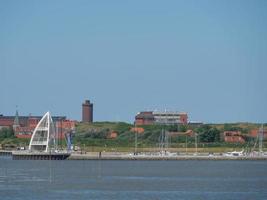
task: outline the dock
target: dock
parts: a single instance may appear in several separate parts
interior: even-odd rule
[[[12,151],[8,151],[2,150],[0,152],[0,156],[12,156]]]

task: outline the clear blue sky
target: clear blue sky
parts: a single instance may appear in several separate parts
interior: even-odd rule
[[[81,120],[81,103],[86,99],[90,99],[94,104],[94,116],[97,121],[107,120],[132,122],[137,111],[156,109],[160,110],[169,109],[188,112],[190,120],[198,120],[206,122],[267,122],[267,0],[243,0],[175,1],[138,0],[134,1],[89,1],[85,0],[61,1],[54,0],[46,1],[24,1],[0,0],[0,113],[7,115],[14,115],[17,104],[21,115],[35,114],[40,115],[49,110],[55,115],[65,115],[73,119]]]

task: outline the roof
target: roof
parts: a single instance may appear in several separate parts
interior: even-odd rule
[[[147,119],[154,119],[154,117],[152,113],[153,112],[148,111],[150,112],[141,112],[137,114],[135,118],[138,119],[138,118]]]
[[[19,120],[28,120],[30,118],[35,118],[40,120],[42,117],[43,116],[19,116]],[[14,121],[16,116],[8,116],[0,115],[0,120],[3,119],[9,120],[13,120]],[[66,119],[66,116],[52,116],[52,119],[56,121],[61,120],[61,119],[64,120]]]
[[[6,116],[0,115],[0,126],[13,126],[14,124],[14,123],[16,116]],[[17,116],[19,117],[15,120],[18,120],[19,123],[17,123],[21,126],[26,126],[30,118],[31,119],[37,119],[38,121],[41,120],[42,116]],[[63,120],[66,120],[66,117],[64,116],[56,116],[52,117],[52,118],[54,122],[55,122]]]
[[[187,113],[186,112],[172,111],[155,111],[154,110],[153,115],[187,115]]]

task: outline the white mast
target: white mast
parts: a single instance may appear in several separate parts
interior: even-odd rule
[[[262,144],[264,131],[263,128],[263,124],[259,130],[258,135],[259,133],[259,153],[262,154],[263,152],[262,146],[264,146]]]

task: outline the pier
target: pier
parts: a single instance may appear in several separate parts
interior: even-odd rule
[[[12,156],[12,151],[2,151],[4,150],[0,151],[0,156]]]
[[[63,160],[67,159],[70,155],[70,153],[51,153],[33,152],[21,152],[17,151],[19,152],[12,152],[12,159],[15,160]]]

